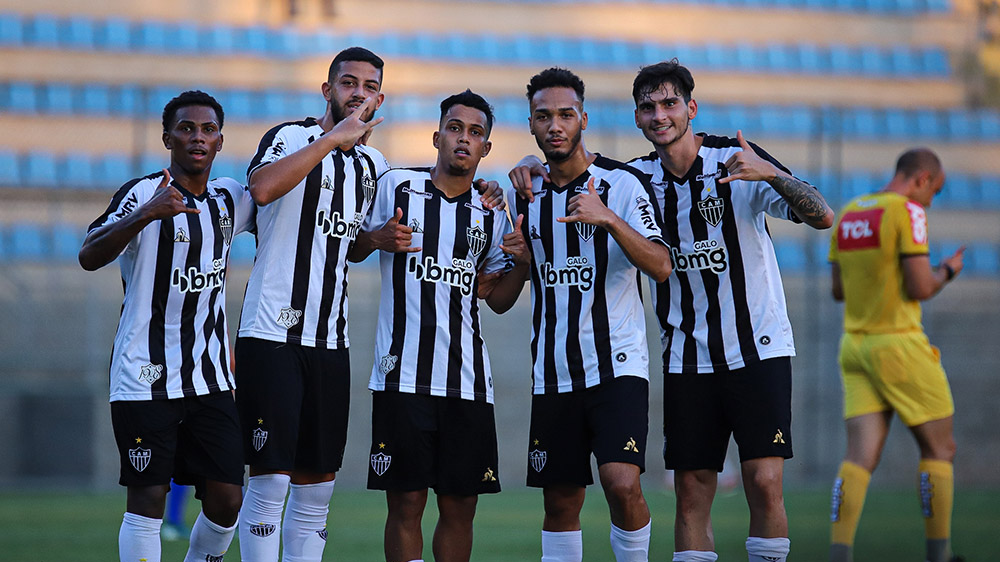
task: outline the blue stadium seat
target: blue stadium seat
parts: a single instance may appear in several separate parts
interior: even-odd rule
[[[780,268],[784,273],[800,272],[804,271],[807,263],[807,257],[801,241],[791,240],[775,240],[774,243],[776,257]]]
[[[978,136],[978,131],[977,122],[973,120],[968,112],[958,109],[947,110],[944,116],[945,126],[944,134],[951,140],[958,141],[967,141]]]
[[[80,99],[80,108],[84,113],[92,115],[108,115],[111,111],[111,101],[110,88],[106,84],[94,83],[82,85]]]
[[[891,108],[883,111],[885,122],[885,135],[895,139],[904,139],[916,135],[916,128],[913,117],[913,113],[906,110],[895,108]]]
[[[977,178],[978,191],[984,208],[995,209],[1000,209],[1000,177],[996,176],[982,176]]]
[[[219,92],[222,96],[217,98],[223,106],[224,111],[226,116],[238,120],[249,120],[255,117],[257,111],[252,100],[252,92],[245,90],[228,90]]]
[[[20,46],[24,40],[23,25],[21,17],[17,14],[7,13],[0,13],[0,46]]]
[[[24,173],[23,180],[25,184],[29,186],[46,187],[57,187],[59,180],[57,174],[55,157],[50,153],[44,152],[29,152],[24,161]]]
[[[263,55],[267,53],[269,40],[270,40],[267,28],[260,25],[238,28],[235,30],[235,34],[234,48],[240,52],[256,55]]]
[[[20,113],[33,113],[39,110],[39,105],[36,93],[36,89],[33,84],[22,82],[11,82],[6,90],[7,97],[4,101],[4,105],[8,111]]]
[[[132,46],[132,35],[131,26],[129,22],[123,19],[116,18],[112,18],[103,21],[99,24],[95,38],[96,44],[100,47],[104,49],[116,51],[128,51]]]
[[[912,49],[905,46],[898,45],[891,47],[889,54],[891,58],[891,63],[895,74],[902,77],[913,77],[919,75],[921,71],[921,62],[920,55]]]
[[[119,186],[138,175],[133,172],[128,156],[120,154],[106,154],[96,159],[94,175],[95,175],[95,181],[101,186]],[[166,166],[166,158],[165,163],[152,171],[157,171],[162,167]],[[144,175],[152,172],[143,172]]]
[[[136,116],[141,114],[143,109],[142,98],[142,93],[138,85],[122,85],[111,90],[112,95],[110,109],[114,114],[124,116]],[[159,115],[159,111],[154,115]]]
[[[826,49],[822,49],[815,45],[811,44],[798,44],[799,56],[802,64],[801,69],[803,73],[818,74],[824,74],[830,72],[832,63],[830,50]]]
[[[159,21],[142,21],[133,30],[133,44],[136,49],[153,53],[160,53],[168,51],[167,32],[167,24]]]
[[[984,140],[995,141],[1000,140],[1000,112],[989,110],[981,110],[976,112],[976,117],[980,127],[980,140]]]
[[[200,48],[214,54],[221,55],[229,54],[236,50],[236,31],[230,26],[222,24],[214,24],[208,28],[200,30],[198,34]]]
[[[765,46],[767,53],[766,55],[769,62],[769,66],[772,71],[778,73],[792,73],[801,71],[802,64],[800,56],[800,50],[795,46],[783,44],[772,44]]]
[[[57,172],[61,186],[71,188],[83,188],[87,189],[95,187],[95,180],[94,176],[93,163],[89,155],[80,153],[69,153],[57,163],[58,168]]]
[[[984,242],[974,242],[969,244],[965,256],[965,263],[967,268],[971,269],[971,273],[976,275],[991,276],[996,276],[1000,271],[1000,246],[994,243]]]
[[[203,31],[192,23],[176,22],[165,25],[165,36],[166,48],[172,53],[184,54],[197,52],[199,49],[199,36]]]
[[[32,223],[15,223],[8,229],[8,254],[12,259],[28,261],[40,261],[47,257],[49,243],[45,234],[39,225]]]
[[[950,73],[950,66],[947,52],[940,48],[927,48],[922,51],[923,65],[923,73],[927,75],[947,77]]]
[[[59,43],[59,21],[55,16],[46,14],[36,14],[25,19],[25,41],[36,47],[47,48],[55,48]]]
[[[89,18],[73,16],[61,22],[61,42],[64,46],[72,49],[91,50],[95,47],[95,28],[94,21]]]
[[[71,261],[76,260],[86,234],[86,228],[82,225],[75,227],[64,224],[59,224],[54,226],[51,232],[51,256],[56,259],[62,261]]]
[[[281,28],[269,30],[268,50],[267,54],[281,58],[294,58],[300,54],[300,36],[293,27],[283,27]]]
[[[50,82],[42,85],[41,89],[42,107],[46,112],[57,114],[72,114],[74,110],[73,97],[73,87],[68,84]]]
[[[8,150],[0,150],[0,186],[14,186],[19,187],[21,179],[19,171],[19,164],[17,155],[13,152]]]
[[[255,237],[249,234],[241,234],[234,237],[230,249],[230,258],[234,263],[243,264],[251,264],[255,256],[256,248],[256,241]]]
[[[276,90],[267,90],[263,92],[256,93],[255,97],[261,100],[255,104],[257,111],[257,118],[264,116],[273,121],[286,121],[296,118],[290,110],[287,101],[287,97],[284,92]],[[263,115],[259,114],[263,111]]]
[[[838,45],[831,45],[828,50],[831,64],[830,71],[834,74],[841,75],[858,73],[860,65],[859,60],[860,56],[858,51],[854,48],[846,45],[836,44]]]

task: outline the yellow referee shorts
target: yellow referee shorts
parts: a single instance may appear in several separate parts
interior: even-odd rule
[[[941,363],[939,350],[930,344],[925,334],[920,332],[885,334],[844,334],[841,340],[840,361],[844,391],[844,419],[882,411],[895,411],[906,425],[911,427],[953,415],[954,405],[949,385]]]

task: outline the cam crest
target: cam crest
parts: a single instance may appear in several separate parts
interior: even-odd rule
[[[475,226],[467,229],[467,240],[469,244],[469,248],[473,255],[477,257],[482,253],[486,246],[487,236],[484,230],[478,225],[478,224]]]
[[[530,452],[528,456],[530,466],[537,472],[541,472],[546,463],[547,457],[547,452],[536,449]]]
[[[148,364],[141,367],[139,378],[139,380],[151,385],[156,381],[161,378],[164,367],[159,364]]]
[[[718,226],[722,219],[725,209],[725,204],[724,200],[718,197],[713,196],[697,202],[697,207],[704,220],[714,226]]]
[[[268,436],[268,431],[264,430],[261,428],[257,428],[252,431],[252,442],[254,447],[256,451],[260,451],[265,444],[267,440]]]
[[[219,221],[219,226],[226,245],[231,245],[233,234],[233,220],[228,214],[220,216]]]
[[[278,324],[288,329],[298,324],[302,315],[302,311],[293,309],[290,307],[281,308],[277,322]]]
[[[575,225],[577,231],[580,237],[585,241],[590,241],[594,235],[597,226],[582,222],[576,222]]]
[[[391,463],[391,455],[387,455],[381,452],[371,455],[371,465],[374,471],[378,476],[382,476],[388,469]]]
[[[130,462],[137,472],[141,472],[146,469],[151,459],[151,450],[140,447],[135,447],[137,448],[128,450]]]
[[[362,177],[362,185],[364,198],[366,202],[371,202],[375,196],[376,188],[376,183],[374,179],[366,173]]]
[[[387,355],[382,356],[379,364],[381,372],[384,374],[388,374],[390,372],[395,368],[398,358],[396,355]]]
[[[269,536],[274,533],[277,527],[274,524],[263,523],[259,524],[253,524],[249,525],[251,534],[260,537],[265,537]]]

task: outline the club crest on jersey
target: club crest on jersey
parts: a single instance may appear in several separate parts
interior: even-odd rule
[[[392,371],[395,367],[397,363],[398,357],[395,355],[388,355],[388,354],[381,357],[379,365],[380,369],[383,374],[387,374]]]
[[[697,207],[704,220],[714,226],[718,226],[722,219],[725,208],[725,204],[724,200],[718,197],[713,196],[697,202]]]
[[[280,309],[279,316],[276,321],[280,325],[288,329],[289,329],[298,324],[303,312],[289,307]]]
[[[233,236],[233,220],[228,214],[220,216],[219,221],[219,226],[223,236],[226,246],[231,245],[231,241]]]
[[[179,243],[189,243],[190,239],[189,237],[183,228],[178,228],[174,238],[174,242]]]
[[[580,237],[585,241],[590,241],[592,238],[596,230],[596,226],[594,225],[582,222],[576,222],[575,225],[577,231]]]
[[[371,202],[375,196],[376,188],[376,183],[374,179],[366,173],[362,177],[362,185],[364,198],[366,202]]]
[[[487,236],[484,230],[478,224],[473,227],[467,228],[467,239],[471,253],[477,257],[482,253],[486,246],[487,240]]]
[[[536,449],[529,453],[528,459],[531,466],[536,472],[541,472],[545,466],[547,459],[547,452]]]
[[[164,367],[159,364],[148,364],[141,367],[140,371],[139,380],[151,385],[156,381],[161,378]]]
[[[260,451],[266,443],[268,436],[268,431],[264,430],[261,428],[257,428],[252,431],[252,442],[254,447],[256,451]]]
[[[408,226],[411,228],[413,233],[425,233],[419,222],[416,218],[413,218]]]
[[[140,447],[135,447],[137,448],[128,450],[130,462],[137,472],[143,472],[147,467],[151,459],[151,450]]]
[[[371,465],[376,475],[381,476],[387,471],[391,463],[391,455],[387,455],[381,452],[371,455]]]
[[[258,524],[252,524],[249,526],[251,534],[260,537],[265,537],[269,536],[274,533],[277,527],[273,524],[263,523]]]

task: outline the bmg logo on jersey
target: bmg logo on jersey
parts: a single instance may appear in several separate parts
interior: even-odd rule
[[[671,246],[670,250],[674,269],[681,271],[709,269],[719,274],[725,272],[728,266],[728,256],[725,247],[720,246],[717,240],[706,240],[694,242],[694,252],[686,254],[681,253],[676,246]]]
[[[213,262],[213,270],[207,273],[203,273],[193,266],[188,268],[187,274],[184,274],[180,268],[174,268],[170,283],[182,293],[195,292],[200,292],[207,289],[215,289],[223,286],[225,278],[224,260],[216,258]]]
[[[355,213],[353,220],[350,223],[343,219],[339,211],[334,211],[332,215],[328,215],[326,209],[320,209],[317,213],[317,220],[316,225],[323,235],[354,240],[360,230],[363,218],[362,213]]]
[[[463,296],[472,295],[475,278],[475,269],[472,261],[456,258],[452,259],[452,266],[439,265],[434,256],[426,256],[422,263],[416,256],[412,256],[408,263],[408,272],[413,275],[416,280],[436,283],[440,283],[459,288]]]
[[[540,268],[540,273],[543,281],[547,287],[564,286],[575,286],[582,292],[589,291],[593,286],[595,271],[595,267],[591,265],[586,256],[573,256],[566,259],[566,268],[554,268],[550,262],[543,263]]]

